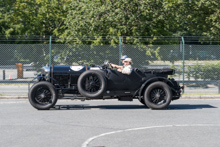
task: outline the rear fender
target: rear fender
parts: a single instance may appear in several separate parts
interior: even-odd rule
[[[139,91],[139,97],[143,96],[144,91],[146,88],[148,86],[152,83],[157,81],[161,81],[169,85],[171,89],[172,90],[176,90],[173,88],[174,84],[168,79],[163,77],[154,77],[152,78],[151,78],[144,82],[141,87]]]

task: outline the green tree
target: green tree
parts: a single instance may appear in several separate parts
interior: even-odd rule
[[[173,4],[168,2],[168,0],[146,0],[142,1],[136,0],[110,0],[106,1],[102,0],[96,1],[86,1],[88,0],[76,1],[76,0],[71,2],[69,6],[69,12],[67,17],[65,21],[66,30],[60,37],[60,41],[67,43],[88,44],[96,45],[109,44],[114,45],[119,43],[118,36],[122,36],[122,54],[129,54],[129,52],[126,52],[127,48],[130,47],[130,53],[135,52],[136,53],[131,55],[138,55],[137,60],[140,59],[157,60],[161,58],[159,56],[160,48],[159,46],[157,49],[151,48],[152,43],[156,38],[131,37],[134,36],[167,36],[173,34],[169,31],[175,27],[173,23],[171,23],[172,18],[176,16],[171,12],[173,8],[172,5],[168,6],[168,4]],[[145,61],[136,66],[143,64],[148,64],[148,61],[143,60]],[[138,46],[125,46],[128,44],[134,44]],[[92,39],[87,36],[94,36]],[[151,46],[142,46],[144,45],[149,45]]]
[[[71,0],[38,0],[34,1],[30,0],[22,1],[24,0],[13,0],[15,1],[9,3],[5,3],[5,7],[11,6],[10,7],[10,13],[4,15],[9,15],[7,18],[8,25],[8,29],[5,30],[5,34],[10,35],[26,35],[24,34],[31,35],[56,35],[64,31],[64,28],[62,28],[65,19],[67,15],[68,10],[67,7],[70,1]]]
[[[0,9],[0,22],[1,26],[0,29],[0,33],[6,35],[10,38],[10,36],[15,35],[24,35],[22,36],[18,36],[12,39],[15,41],[8,43],[13,43],[20,44],[18,43],[33,44],[37,44],[33,40],[37,39],[41,43],[48,44],[49,37],[48,39],[46,35],[58,35],[64,31],[65,29],[63,26],[68,11],[68,7],[67,7],[71,0],[34,0],[36,1],[28,0],[10,0],[8,1],[4,0],[0,0],[2,1]],[[45,46],[35,45],[29,45],[31,50],[30,50],[21,46],[17,47],[16,50],[14,48],[13,54],[9,53],[11,58],[15,58],[12,60],[19,60],[19,61],[23,60],[38,63],[41,65],[48,61],[49,55],[44,53],[45,51]],[[29,35],[39,35],[42,37],[35,38],[29,37]],[[3,50],[0,50],[1,53],[4,52],[2,55],[7,58],[7,56]],[[25,40],[25,42],[18,42],[21,40]],[[30,56],[30,52],[35,55]],[[47,44],[46,51],[49,48]],[[0,60],[6,60],[2,58],[1,58]],[[23,37],[26,35],[28,37]]]
[[[0,35],[5,35],[5,30],[10,29],[10,28],[8,24],[10,18],[11,10],[11,6],[15,0],[0,0]]]
[[[146,0],[142,1],[136,0],[113,0],[103,1],[105,0],[93,1],[83,0],[79,2],[75,0],[70,3],[69,8],[69,13],[65,21],[66,29],[62,36],[64,38],[68,38],[74,36],[129,36],[166,36],[171,35],[169,28],[172,23],[170,23],[172,17],[174,17],[170,12],[169,7],[163,1],[159,0]],[[124,37],[122,42],[126,44],[126,37]]]
[[[220,34],[220,23],[218,23],[220,18],[220,14],[219,9],[220,9],[219,0],[211,0],[213,1],[207,0],[182,0],[180,1],[176,1],[174,6],[172,7],[175,7],[175,13],[176,17],[173,21],[174,24],[175,22],[177,27],[176,30],[172,32],[174,35],[183,36],[219,36]]]
[[[15,1],[16,0],[0,0],[0,35],[5,35],[5,31],[9,29],[11,29],[9,25],[8,26],[12,11],[12,6]],[[1,65],[5,65],[9,64],[12,59],[13,59],[14,55],[14,53],[15,49],[13,47],[9,47],[6,45],[1,45],[0,54],[0,63]],[[0,42],[3,44],[7,44],[11,42],[9,41],[5,41],[5,36],[0,36]],[[4,40],[4,42],[1,41]]]

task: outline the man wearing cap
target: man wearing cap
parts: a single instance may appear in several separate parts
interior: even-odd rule
[[[130,75],[132,71],[132,65],[131,67],[132,61],[132,59],[131,58],[127,58],[123,60],[123,62],[124,66],[120,66],[113,64],[112,63],[112,67],[117,68],[117,72],[118,71],[124,74]]]
[[[121,61],[124,66],[124,62],[123,61],[127,58],[129,57],[127,55],[123,55],[121,58]],[[123,66],[120,66],[115,64],[111,64],[112,66],[113,67],[119,69],[119,68],[123,68]]]
[[[121,61],[123,65],[124,64],[123,61],[127,58],[129,57],[126,55],[125,55],[121,57]]]

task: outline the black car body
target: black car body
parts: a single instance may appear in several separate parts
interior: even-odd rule
[[[37,81],[29,90],[29,100],[33,107],[40,110],[49,109],[55,105],[58,99],[66,98],[86,100],[95,99],[116,99],[124,101],[131,101],[134,99],[139,99],[139,101],[150,108],[155,109],[163,109],[167,107],[173,99],[174,100],[179,99],[181,95],[181,88],[177,82],[173,79],[169,79],[167,75],[173,75],[175,71],[172,69],[133,69],[130,75],[123,74],[113,69],[110,64],[103,64],[105,65],[97,66],[57,66],[43,67],[41,73],[36,77]]]

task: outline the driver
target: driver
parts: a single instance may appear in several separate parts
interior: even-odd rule
[[[129,57],[126,55],[125,55],[121,57],[121,61],[123,65],[124,64],[123,61],[127,58]]]
[[[127,58],[129,57],[127,55],[123,55],[121,58],[121,63],[122,61],[123,66],[120,66],[115,64],[111,64],[111,65],[113,68],[122,69],[123,68],[124,64],[124,62],[123,61]]]
[[[123,55],[121,58],[121,61],[124,66],[124,62],[123,61],[127,58],[129,57],[127,55]],[[119,68],[123,68],[123,66],[120,66],[115,64],[111,64],[112,66],[113,67],[119,69]]]
[[[133,64],[132,59],[130,58],[125,58],[127,59],[123,60],[123,64],[125,64],[123,66],[119,66],[114,64],[110,64],[113,65],[111,66],[118,69],[116,70],[124,74],[130,75],[132,71],[132,67],[131,64]]]

